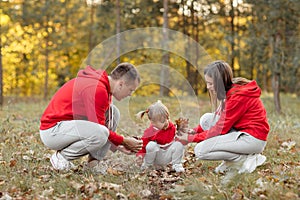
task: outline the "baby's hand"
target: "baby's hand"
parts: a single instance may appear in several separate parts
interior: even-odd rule
[[[176,135],[181,136],[185,134],[187,134],[189,129],[188,130],[189,119],[180,118],[176,120],[175,121],[177,133],[176,131]]]
[[[175,140],[180,142],[184,145],[187,145],[188,143],[188,134],[187,133],[183,133],[180,135],[177,134]]]

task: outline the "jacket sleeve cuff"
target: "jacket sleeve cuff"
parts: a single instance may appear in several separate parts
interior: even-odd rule
[[[198,127],[193,128],[193,129],[196,133],[200,133],[204,131],[200,125],[196,126]]]
[[[190,142],[194,142],[195,135],[188,135],[188,140],[189,144]]]
[[[188,141],[191,142],[200,142],[205,140],[206,138],[207,140],[207,131],[203,131],[203,132],[192,135],[188,135]]]
[[[109,136],[108,138],[113,144],[117,146],[123,143],[124,137],[120,135],[119,135],[116,133],[112,131],[109,132]]]

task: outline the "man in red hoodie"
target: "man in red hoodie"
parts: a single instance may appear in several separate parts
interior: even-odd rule
[[[211,101],[216,112],[204,114],[200,120],[200,125],[190,132],[190,134],[184,134],[180,139],[185,141],[198,143],[195,147],[195,153],[196,157],[202,160],[224,160],[215,170],[215,172],[225,172],[233,169],[237,169],[239,173],[250,173],[265,162],[266,157],[261,154],[265,147],[268,134],[270,128],[267,119],[266,111],[260,98],[261,90],[255,81],[251,81],[244,78],[234,78],[230,67],[225,61],[215,61],[208,65],[204,70],[204,74],[207,88],[210,93]],[[217,101],[221,104],[217,107]]]
[[[119,110],[112,103],[112,97],[119,101],[133,93],[140,83],[140,77],[136,69],[132,64],[126,63],[121,63],[109,75],[103,70],[94,70],[91,66],[87,66],[84,70],[80,70],[77,77],[64,84],[56,93],[52,98],[41,118],[40,129],[40,134],[42,142],[48,147],[57,151],[51,156],[50,160],[53,167],[58,170],[67,170],[74,167],[72,160],[76,159],[89,154],[88,162],[88,166],[96,170],[99,166],[99,162],[106,154],[112,145],[125,153],[136,152],[140,150],[142,146],[142,141],[137,140],[132,137],[126,137],[115,133],[120,116]]]

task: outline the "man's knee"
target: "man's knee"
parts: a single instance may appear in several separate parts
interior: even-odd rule
[[[109,131],[108,128],[102,125],[99,125],[97,129],[94,130],[93,138],[94,143],[103,144],[103,146],[106,142],[107,143],[109,135]]]
[[[113,116],[114,120],[118,125],[120,118],[120,112],[118,108],[114,105],[112,105],[111,108],[113,111]]]
[[[99,126],[99,131],[98,131],[102,136],[103,138],[103,136],[108,138],[109,136],[109,130],[106,126],[100,125]]]

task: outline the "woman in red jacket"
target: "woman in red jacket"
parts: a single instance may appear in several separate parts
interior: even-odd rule
[[[173,123],[169,119],[169,112],[167,108],[161,101],[157,101],[157,102],[151,105],[148,109],[137,114],[141,119],[146,113],[151,123],[149,127],[144,131],[144,135],[142,137],[143,142],[143,146],[141,150],[137,154],[137,162],[140,163],[143,161],[141,168],[143,170],[154,165],[164,166],[172,162],[172,169],[177,172],[184,172],[183,166],[181,162],[184,154],[184,148],[183,144],[178,141],[173,140],[175,139],[176,128]]]
[[[261,90],[255,81],[251,81],[244,78],[234,78],[230,67],[225,61],[215,61],[208,65],[204,70],[205,79],[214,109],[214,113],[206,114],[201,117],[199,125],[187,135],[180,138],[191,142],[198,142],[194,149],[196,157],[202,160],[224,160],[215,170],[215,172],[224,172],[230,169],[237,169],[239,173],[250,173],[265,162],[266,157],[260,154],[264,150],[269,130],[269,125],[267,121],[266,111],[260,98]],[[220,102],[219,106],[217,108],[217,102]]]

